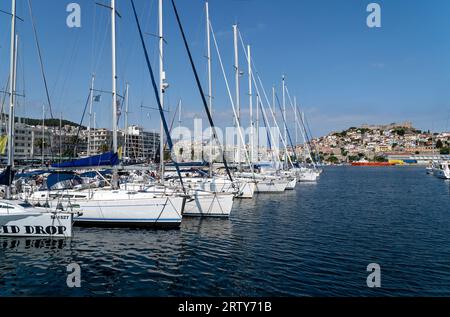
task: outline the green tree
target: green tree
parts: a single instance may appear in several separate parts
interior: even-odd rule
[[[62,154],[62,156],[66,158],[70,158],[74,155],[73,150],[74,149],[66,149]]]
[[[104,144],[100,145],[99,149],[100,153],[104,153],[109,152],[109,146],[107,144]]]
[[[376,156],[374,159],[374,161],[379,162],[387,162],[388,160],[383,156]]]
[[[444,147],[440,149],[440,154],[443,155],[449,155],[450,153],[450,148],[448,147]]]
[[[328,160],[329,162],[335,164],[339,162],[339,159],[335,156],[333,155],[329,157]]]
[[[48,145],[47,143],[44,139],[40,138],[37,138],[39,139],[35,139],[34,144],[35,147],[42,148],[43,145],[45,149]]]
[[[393,131],[399,136],[404,136],[406,132],[404,128],[398,128]]]
[[[443,143],[440,139],[438,140],[437,140],[436,144],[436,148],[440,149],[443,148]]]

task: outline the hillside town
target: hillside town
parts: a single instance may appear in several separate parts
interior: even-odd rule
[[[411,163],[417,163],[417,161],[428,161],[440,156],[444,156],[449,154],[450,144],[450,132],[434,133],[427,131],[422,131],[414,128],[411,122],[406,122],[402,123],[395,123],[384,125],[363,125],[360,127],[350,127],[349,129],[339,132],[333,132],[325,136],[311,140],[311,148],[323,161],[335,164],[345,163],[349,163],[362,160],[375,161],[385,161]]]

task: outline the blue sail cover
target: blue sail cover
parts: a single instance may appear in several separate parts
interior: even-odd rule
[[[118,153],[108,152],[103,154],[86,158],[81,159],[63,163],[57,164],[52,165],[52,168],[71,168],[75,169],[80,168],[96,167],[107,166],[115,166],[119,164],[119,158]]]
[[[13,170],[12,170],[11,166],[7,166],[7,167],[0,175],[0,185],[10,186],[11,185],[15,175],[15,171]]]

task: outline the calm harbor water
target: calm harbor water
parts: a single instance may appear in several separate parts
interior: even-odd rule
[[[327,169],[316,184],[300,183],[295,191],[278,194],[263,194],[252,200],[237,201],[231,219],[184,219],[180,230],[170,231],[131,230],[119,229],[115,230],[76,228],[74,239],[65,241],[10,239],[0,238],[0,296],[387,296],[450,296],[450,183],[425,174],[424,168],[405,167],[375,168],[336,167]],[[82,288],[71,289],[66,286],[66,265],[77,262],[81,267]],[[381,266],[381,289],[369,289],[366,284],[366,266],[374,262]]]

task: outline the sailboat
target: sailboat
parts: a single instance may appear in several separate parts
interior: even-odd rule
[[[36,204],[46,204],[50,206],[62,205],[64,207],[77,206],[83,210],[84,214],[74,217],[75,224],[81,226],[126,227],[179,227],[182,220],[182,214],[186,199],[186,195],[181,195],[177,192],[144,192],[120,188],[118,182],[117,167],[119,163],[118,152],[117,124],[116,59],[116,9],[115,0],[111,0],[112,50],[112,75],[113,151],[96,156],[66,163],[53,165],[54,169],[67,169],[76,170],[88,168],[99,168],[106,166],[113,169],[113,176],[110,182],[110,186],[100,188],[76,190],[72,189],[60,191],[42,191],[33,193],[28,199]]]
[[[450,162],[448,161],[442,161],[440,162],[434,163],[432,169],[433,175],[439,178],[446,179],[450,179]]]
[[[145,190],[146,193],[165,192],[171,192],[176,195],[178,187],[178,194],[180,190],[182,186],[182,191],[187,198],[186,199],[183,210],[183,216],[202,216],[229,217],[232,210],[235,195],[235,191],[213,191],[211,186],[205,187],[212,184],[204,181],[203,177],[194,179],[187,177],[182,177],[178,164],[175,162],[177,173],[179,180],[172,178],[167,185],[165,181],[166,176],[163,159],[161,161],[161,181],[163,184],[159,185],[155,183],[149,185]],[[162,23],[163,1],[159,0],[159,26],[160,48],[160,86],[158,91],[150,63],[147,59],[147,64],[153,83],[153,87],[160,111],[164,130],[167,130],[162,109],[165,87],[165,73],[163,69],[163,47],[164,35],[162,29]],[[136,20],[140,33],[141,31],[139,21],[135,9],[133,1],[132,2]],[[173,146],[169,133],[166,133],[170,150],[172,150]],[[143,40],[142,42],[144,53],[148,57],[147,51]],[[163,141],[160,148],[163,154]],[[182,32],[181,21],[179,25]],[[195,66],[193,68],[195,73]],[[201,92],[204,98],[203,92]]]
[[[16,1],[12,0],[11,47],[9,92],[10,102],[8,128],[8,164],[6,168],[0,176],[0,185],[6,186],[6,199],[0,199],[0,236],[13,237],[45,237],[64,238],[72,236],[72,224],[73,214],[69,212],[67,213],[52,211],[47,208],[35,208],[26,201],[12,198],[12,185],[15,174],[14,169],[14,152],[15,110],[16,78],[17,57],[18,37],[15,26],[16,22]]]

